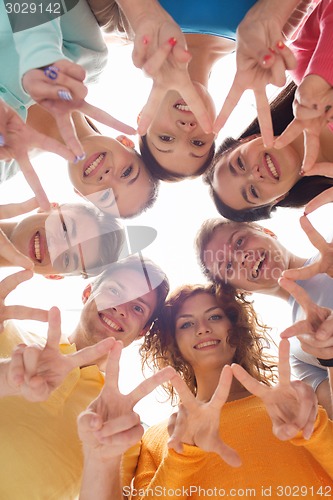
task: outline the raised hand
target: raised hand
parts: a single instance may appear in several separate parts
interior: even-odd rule
[[[333,201],[333,188],[329,188],[324,191],[308,202],[303,212],[307,215],[322,206]],[[305,174],[306,176],[317,175],[321,175],[329,177],[333,177],[333,163],[318,163],[312,168],[311,168],[310,172]]]
[[[302,280],[310,278],[318,274],[325,273],[333,279],[333,242],[328,243],[313,226],[306,216],[302,216],[300,219],[300,223],[302,228],[307,235],[312,244],[320,253],[320,255],[316,261],[309,265],[301,268],[289,269],[283,272],[283,277],[293,280]]]
[[[262,400],[272,421],[273,427],[273,433],[279,440],[288,440],[293,438],[301,430],[306,440],[311,437],[317,413],[317,398],[312,388],[303,382],[290,380],[290,367],[289,360],[290,348],[288,340],[285,339],[280,341],[279,350],[279,362],[278,366],[279,376],[279,380],[278,384],[270,387],[260,382],[247,373],[240,365],[232,364],[232,373],[247,390]]]
[[[24,270],[13,274],[7,277],[0,282],[0,333],[3,329],[3,321],[10,319],[25,319],[41,321],[47,321],[48,317],[47,311],[41,309],[17,305],[7,306],[5,304],[5,300],[8,296],[19,284],[32,278],[33,274],[31,270]]]
[[[15,383],[18,388],[21,395],[30,401],[45,401],[56,388],[59,387],[67,375],[75,368],[91,364],[108,353],[115,341],[112,337],[103,340],[92,346],[87,347],[75,353],[65,355],[60,352],[59,347],[61,335],[61,320],[59,308],[54,307],[49,310],[48,317],[49,325],[46,344],[44,348],[36,345],[27,346],[22,344],[17,347],[12,356],[12,362],[14,366],[11,372]]]
[[[305,315],[305,319],[297,322],[286,329],[280,334],[281,338],[288,338],[296,336],[300,342],[303,350],[308,353],[318,358],[325,359],[333,359],[333,314],[331,309],[320,306],[314,303],[310,298],[304,289],[292,281],[282,278],[278,281],[282,287],[290,293],[301,306]]]
[[[143,428],[140,423],[140,418],[133,410],[136,403],[151,392],[159,385],[170,379],[174,374],[174,370],[170,367],[163,369],[137,386],[133,391],[126,395],[121,394],[118,387],[119,369],[119,361],[122,349],[122,343],[115,340],[107,362],[105,384],[98,398],[91,403],[85,412],[81,413],[78,419],[78,430],[80,438],[86,451],[93,455],[99,460],[105,461],[120,456],[130,447],[139,441],[143,433]]]
[[[66,146],[51,138],[38,132],[28,125],[24,123],[17,113],[0,99],[0,134],[3,139],[3,145],[0,149],[0,160],[14,159],[18,162],[23,173],[28,183],[35,194],[39,206],[45,210],[49,210],[50,204],[48,198],[29,159],[28,152],[34,148],[52,152],[58,154],[67,160],[73,162],[75,158],[73,154]]]
[[[169,448],[174,448],[177,452],[181,453],[183,449],[183,443],[197,446],[208,452],[216,452],[225,462],[234,467],[240,466],[241,462],[238,454],[221,440],[219,434],[221,410],[228,397],[232,380],[232,372],[230,366],[225,366],[222,371],[218,385],[211,399],[208,403],[203,403],[197,400],[191,392],[184,381],[177,375],[172,379],[172,383],[180,396],[181,402],[177,416],[172,418],[172,426],[168,426],[171,434],[168,444]]]
[[[317,75],[307,75],[296,90],[293,106],[293,110],[295,118],[288,126],[279,138],[275,141],[274,146],[278,149],[284,147],[301,134],[303,133],[304,137],[304,155],[301,169],[311,175],[315,175],[312,170],[317,160],[320,148],[320,134],[322,129],[329,121],[333,120],[333,113],[332,109],[333,103],[333,93],[332,88],[324,79]],[[331,175],[333,175],[333,167],[331,164]]]
[[[273,15],[263,19],[259,16],[251,14],[252,8],[239,25],[237,32],[236,65],[236,74],[230,90],[214,125],[214,132],[217,133],[223,127],[245,90],[250,89],[254,91],[257,108],[258,118],[263,141],[266,147],[272,147],[274,138],[269,104],[266,94],[266,86],[271,83],[277,86],[283,86],[286,80],[285,71],[295,67],[296,61],[290,49],[284,44],[281,32],[282,28],[279,21]]]

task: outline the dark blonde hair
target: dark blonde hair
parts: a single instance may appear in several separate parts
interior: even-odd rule
[[[275,378],[275,369],[276,365],[272,356],[263,351],[269,347],[268,328],[261,323],[255,312],[251,302],[246,299],[246,293],[236,295],[232,288],[223,288],[216,284],[207,285],[185,285],[178,288],[170,294],[158,318],[153,327],[146,337],[140,349],[143,369],[145,365],[158,370],[170,365],[180,374],[194,395],[196,394],[197,384],[194,372],[191,365],[181,356],[175,337],[175,325],[178,312],[187,299],[201,293],[206,293],[214,296],[232,325],[228,333],[228,343],[236,349],[233,362],[240,364],[251,376],[269,386]],[[173,402],[177,401],[177,397],[173,387],[170,383],[163,387]]]

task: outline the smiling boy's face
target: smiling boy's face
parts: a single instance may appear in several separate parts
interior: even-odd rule
[[[154,188],[149,174],[142,160],[132,147],[125,146],[119,141],[111,138],[98,135],[92,135],[84,138],[81,142],[86,155],[85,159],[76,164],[68,163],[68,170],[70,179],[75,189],[83,196],[93,203],[101,210],[112,214],[125,217],[134,215],[142,209],[150,198]]]

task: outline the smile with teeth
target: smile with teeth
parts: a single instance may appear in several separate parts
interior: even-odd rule
[[[272,175],[275,179],[279,180],[279,175],[271,158],[269,154],[267,153],[266,152],[264,156],[266,164],[268,167]]]
[[[191,111],[190,107],[186,104],[177,104],[174,106],[177,110],[184,111],[191,112]]]
[[[34,252],[36,260],[40,263],[41,263],[41,259],[40,242],[40,235],[39,231],[37,231],[34,238]]]
[[[105,323],[114,330],[119,331],[117,332],[122,332],[123,330],[119,325],[115,323],[109,318],[103,314],[101,312],[100,317],[104,323]]]
[[[84,171],[84,176],[87,176],[96,169],[103,159],[105,158],[106,154],[107,153],[101,153]]]
[[[253,267],[252,268],[252,276],[253,278],[257,278],[259,274],[261,268],[265,259],[265,253],[263,253],[255,263]]]
[[[212,340],[208,341],[205,341],[198,344],[193,347],[196,349],[201,349],[205,347],[207,347],[213,345],[218,345],[220,342],[220,340]]]

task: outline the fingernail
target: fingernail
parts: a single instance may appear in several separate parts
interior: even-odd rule
[[[276,43],[276,47],[280,50],[283,50],[285,47],[285,45],[283,41],[279,41]]]
[[[308,214],[305,210],[303,213],[303,216],[307,217]]]
[[[3,147],[5,145],[5,141],[3,136],[4,135],[0,134],[0,147]]]
[[[177,41],[178,40],[174,37],[171,37],[168,41],[169,44],[173,47],[176,45]]]
[[[272,60],[272,55],[268,54],[267,54],[263,57],[262,64],[265,65],[266,65],[271,58]]]
[[[76,164],[80,161],[84,160],[86,158],[86,154],[85,153],[79,156],[76,156],[74,162],[72,163]]]
[[[299,173],[300,176],[304,176],[305,175],[305,171],[303,169],[302,167]]]
[[[272,54],[276,54],[276,51],[272,48],[270,46],[269,50]]]
[[[68,101],[72,101],[73,99],[73,98],[70,92],[66,90],[59,90],[58,93],[59,98],[62,100]]]
[[[143,40],[143,44],[146,45],[149,43],[149,40],[147,36],[144,36],[142,42]]]

